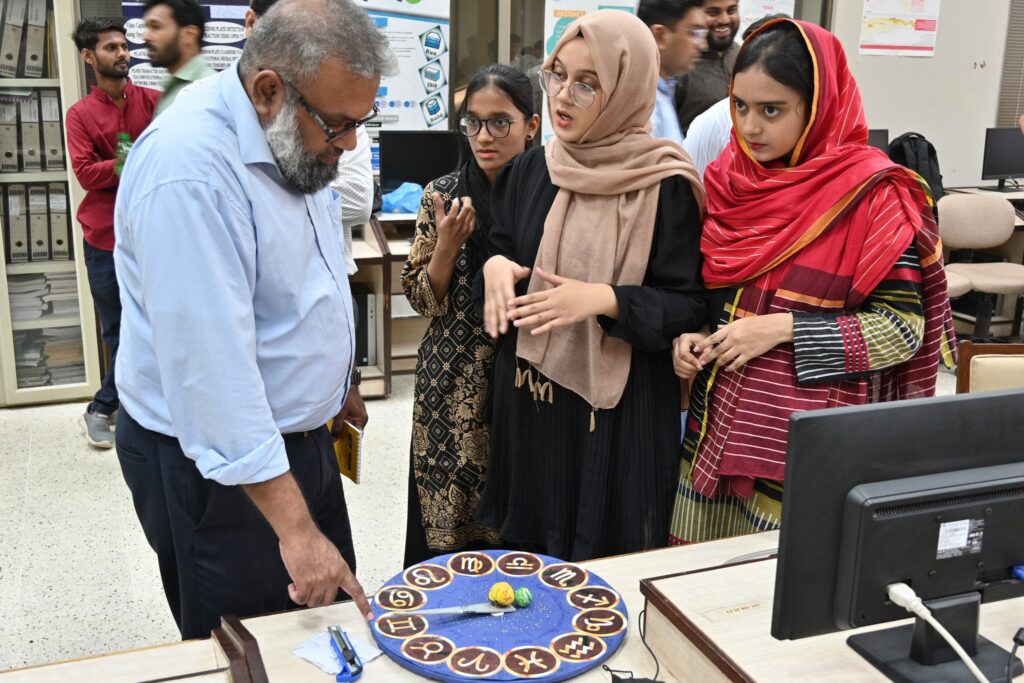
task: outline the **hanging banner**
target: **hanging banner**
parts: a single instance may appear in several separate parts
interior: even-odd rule
[[[249,4],[247,0],[223,0],[218,4],[200,4],[206,16],[202,53],[209,66],[218,72],[226,68],[240,57],[245,42],[244,17]],[[145,27],[143,19],[144,3],[128,2],[122,4],[128,47],[131,57],[129,75],[135,85],[161,90],[168,73],[165,68],[152,66],[143,37]]]
[[[591,12],[602,10],[618,10],[635,14],[637,2],[634,0],[630,2],[612,2],[596,0],[546,0],[544,18],[544,60],[549,56],[569,25],[577,19]],[[547,97],[543,97],[541,129],[542,140],[548,140],[553,134],[549,121],[549,115],[547,103]],[[534,87],[540,87],[538,83],[534,83]]]
[[[940,0],[864,0],[859,54],[866,55],[933,57],[936,45]]]
[[[743,0],[740,4],[740,25],[737,36],[742,35],[746,28],[756,21],[766,16],[777,14],[784,14],[795,19],[795,0]]]

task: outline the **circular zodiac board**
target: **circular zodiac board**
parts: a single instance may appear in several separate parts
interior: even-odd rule
[[[485,551],[448,554],[414,566],[389,580],[374,596],[372,633],[383,651],[402,666],[425,677],[446,681],[504,681],[530,679],[560,681],[576,676],[608,659],[622,643],[627,627],[627,611],[617,591],[587,569],[543,555],[514,551]],[[490,587],[499,580],[530,591],[533,597],[531,606],[496,615],[421,614],[417,611],[487,602]]]

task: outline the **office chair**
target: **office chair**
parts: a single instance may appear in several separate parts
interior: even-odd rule
[[[988,344],[965,341],[958,344],[958,356],[956,394],[962,393],[999,390],[1024,387],[1024,344]]]
[[[939,230],[944,246],[950,249],[982,250],[999,247],[1009,240],[1014,230],[1015,214],[1013,207],[1007,200],[997,196],[950,194],[938,201]],[[1024,265],[1004,262],[989,263],[950,263],[945,266],[948,279],[951,274],[965,278],[971,283],[971,289],[980,295],[975,321],[974,336],[981,339],[988,338],[997,295],[1015,296],[1016,304],[1010,337],[1019,336],[1023,309],[1021,297],[1024,292]]]

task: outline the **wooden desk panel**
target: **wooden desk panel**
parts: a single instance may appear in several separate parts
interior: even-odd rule
[[[876,669],[845,643],[850,635],[911,623],[911,619],[799,640],[776,640],[770,634],[777,560],[771,559],[706,570],[645,582],[644,590],[651,600],[648,628],[649,640],[665,667],[676,677],[699,675],[688,680],[749,682],[762,681],[828,681],[832,683],[858,683],[862,681],[885,680]],[[980,633],[1004,648],[1011,646],[1014,633],[1024,621],[1024,602],[1024,598],[982,605]]]
[[[70,681],[102,681],[106,683],[137,683],[144,680],[204,673],[194,678],[190,677],[184,681],[230,681],[226,671],[227,663],[220,661],[216,646],[212,640],[194,640],[184,642],[44,665],[14,670],[0,674],[1,683],[66,683]]]

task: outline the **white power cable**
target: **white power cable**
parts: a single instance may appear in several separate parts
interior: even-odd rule
[[[904,582],[890,584],[887,588],[888,597],[892,602],[924,620],[936,630],[957,654],[968,668],[979,683],[989,683],[985,676],[952,635],[937,621],[921,599],[911,587]]]

